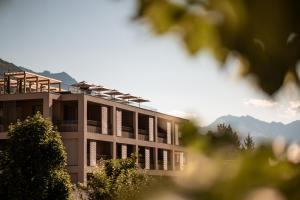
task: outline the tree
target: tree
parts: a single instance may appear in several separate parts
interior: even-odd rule
[[[254,148],[255,144],[252,137],[251,137],[249,133],[247,136],[243,141],[243,150],[252,151]]]
[[[235,148],[233,149],[237,149],[239,150],[241,146],[240,139],[238,133],[232,129],[230,125],[220,124],[218,124],[217,127],[217,131],[215,132],[209,131],[207,134],[208,137],[210,142],[213,147],[218,147],[231,146]]]
[[[8,138],[6,147],[1,154],[0,173],[0,193],[1,199],[69,199],[71,188],[70,175],[65,171],[66,159],[66,154],[59,133],[53,129],[51,122],[47,119],[44,119],[40,113],[38,113],[32,117],[28,117],[25,121],[19,121],[9,128]]]
[[[86,190],[88,195],[89,199],[94,200],[102,199],[105,200],[129,200],[140,199],[140,195],[146,191],[146,186],[149,186],[151,180],[149,176],[141,172],[138,172],[135,162],[135,158],[129,158],[125,159],[121,159],[102,161],[99,167],[91,176],[88,181]]]
[[[159,34],[170,32],[178,33],[190,54],[194,55],[201,50],[205,49],[211,52],[221,63],[225,63],[228,56],[233,55],[238,59],[243,67],[241,71],[241,75],[254,75],[260,88],[268,94],[273,94],[280,89],[285,80],[294,80],[299,85],[300,82],[297,73],[296,67],[300,57],[300,28],[297,21],[300,17],[300,2],[292,0],[250,0],[186,0],[180,1],[158,0],[138,0],[136,19],[143,19],[152,26],[154,31]]]

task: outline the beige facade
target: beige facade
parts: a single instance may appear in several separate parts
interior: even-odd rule
[[[4,94],[0,95],[0,116],[1,120],[0,127],[0,139],[7,139],[7,125],[19,119],[24,119],[38,111],[42,112],[44,117],[51,119],[61,133],[62,138],[67,154],[67,168],[71,175],[73,182],[86,182],[88,173],[90,173],[94,170],[96,165],[104,159],[126,158],[133,154],[138,155],[137,162],[140,168],[153,175],[174,175],[174,171],[182,169],[185,162],[184,148],[180,146],[179,129],[180,124],[184,119],[179,118],[153,111],[86,94],[64,93],[53,93],[47,92]]]

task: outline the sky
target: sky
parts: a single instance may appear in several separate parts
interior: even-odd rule
[[[300,104],[298,90],[292,87],[281,91],[275,98],[271,99],[255,88],[249,80],[237,78],[238,63],[229,58],[225,69],[221,69],[217,61],[207,52],[201,52],[195,56],[188,55],[179,39],[175,35],[157,36],[151,32],[151,28],[147,24],[132,20],[136,5],[134,0],[46,0],[0,0],[0,58],[20,66],[26,67],[36,71],[66,72],[79,81],[83,80],[102,85],[151,100],[147,105],[155,108],[162,112],[183,116],[189,115],[195,117],[203,125],[207,125],[222,115],[249,115],[268,122],[277,121],[287,123],[299,119]]]

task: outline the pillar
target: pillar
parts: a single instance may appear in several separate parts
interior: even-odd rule
[[[25,94],[26,92],[26,73],[24,71],[24,78],[23,76],[24,82],[23,81],[24,86],[23,84],[23,90]]]
[[[149,141],[154,141],[154,121],[152,117],[149,117]]]
[[[145,168],[146,170],[150,170],[150,148],[149,147],[145,147]]]
[[[115,159],[117,158],[117,150],[116,143],[115,140],[112,144],[112,158]]]
[[[154,148],[154,169],[157,170],[159,169],[158,164],[158,148]]]
[[[101,109],[101,133],[107,135],[108,133],[108,108],[104,106],[102,106]]]
[[[126,144],[122,144],[121,147],[121,157],[122,159],[126,159],[127,157],[127,145]]]
[[[168,170],[168,151],[167,150],[163,150],[163,170]]]
[[[167,122],[167,144],[171,144],[171,122]]]
[[[137,141],[138,139],[138,112],[135,112],[134,115],[134,121],[133,119],[134,123],[134,136]]]
[[[38,92],[38,87],[39,89],[38,84],[39,86],[39,80],[37,75],[36,80],[36,92]]]
[[[182,152],[180,152],[180,156],[179,160],[180,164],[180,170],[183,170],[184,166],[184,153]]]
[[[175,123],[175,125],[174,130],[175,128],[174,133],[175,131],[174,135],[175,133],[175,145],[179,145],[179,128],[178,124]]]
[[[96,166],[96,150],[97,146],[96,145],[96,141],[90,141],[90,166]]]
[[[122,112],[121,110],[117,110],[116,113],[116,119],[117,117],[116,122],[116,135],[120,137],[122,136]]]

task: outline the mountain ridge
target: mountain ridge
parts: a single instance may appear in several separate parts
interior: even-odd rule
[[[76,79],[75,79],[67,73],[63,71],[64,72],[61,72],[53,73],[47,70],[45,70],[41,72],[37,72],[30,69],[26,67],[22,66],[17,66],[14,64],[4,60],[0,58],[0,72],[1,74],[5,72],[14,71],[25,71],[38,74],[44,76],[45,76],[56,79],[61,80],[63,84],[62,83],[62,88],[64,89],[68,89],[69,86],[75,83],[77,83]]]
[[[281,122],[267,122],[253,117],[249,115],[241,116],[226,115],[218,118],[213,122],[207,126],[201,128],[204,131],[212,130],[212,131],[216,130],[218,124],[230,124],[233,129],[240,133],[241,137],[245,137],[248,133],[257,141],[265,140],[269,140],[278,136],[282,136],[289,141],[300,141],[300,120],[296,120],[292,122],[285,124]]]

